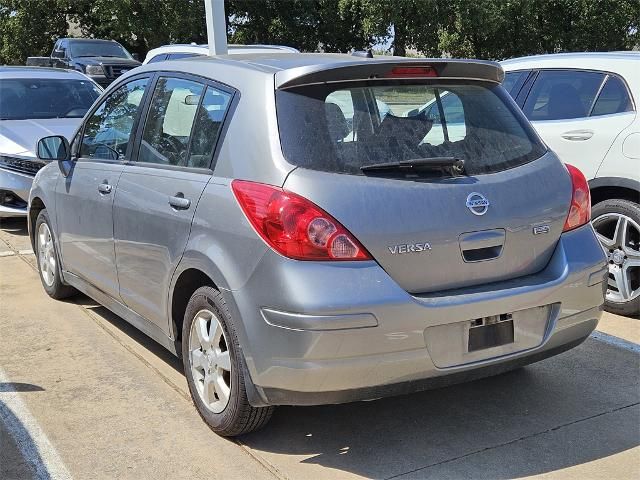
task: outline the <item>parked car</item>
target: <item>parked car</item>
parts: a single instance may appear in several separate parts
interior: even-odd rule
[[[49,136],[39,142],[40,157],[58,162],[39,171],[30,195],[29,226],[44,289],[55,299],[83,291],[183,358],[186,378],[197,410],[214,431],[235,436],[266,424],[275,405],[312,405],[374,399],[501,372],[565,351],[587,339],[601,316],[607,268],[604,255],[591,226],[588,183],[577,168],[564,165],[546,148],[502,86],[503,69],[494,62],[444,59],[358,58],[349,55],[284,53],[185,59],[149,64],[118,79],[89,112],[70,145],[63,137]],[[447,141],[447,108],[440,99],[441,121],[437,126],[429,117],[401,117],[409,102],[419,106],[445,94],[458,97],[463,108],[467,135],[457,142]],[[441,129],[443,142],[423,142],[433,127]],[[351,96],[352,124],[345,120],[345,96]],[[391,109],[381,118],[376,99]]]
[[[176,44],[166,45],[150,50],[144,59],[143,64],[153,63],[162,61],[208,55],[209,46],[205,45],[192,43],[193,44]],[[243,54],[266,53],[299,53],[298,50],[292,47],[272,45],[228,45],[228,54]]]
[[[61,68],[74,69],[84,73],[101,86],[106,87],[118,77],[141,64],[138,60],[133,57],[121,44],[113,40],[109,40],[78,38],[61,38],[55,43],[50,57],[29,57],[26,62],[27,66],[45,66]]]
[[[640,117],[637,113],[637,102],[640,95],[640,52],[614,52],[610,53],[578,53],[535,56],[509,60],[501,63],[506,71],[505,86],[546,143],[563,161],[576,165],[588,178],[591,191],[593,207],[593,224],[609,261],[609,277],[605,308],[611,312],[624,315],[640,315]]]
[[[79,72],[58,69],[23,67],[0,67],[0,218],[5,217],[26,216],[27,212],[28,195],[34,175],[46,164],[37,158],[35,150],[37,142],[43,135],[58,134],[71,138],[80,123],[83,116],[103,90],[90,79]]]

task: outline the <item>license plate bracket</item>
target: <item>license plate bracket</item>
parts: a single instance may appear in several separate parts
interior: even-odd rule
[[[514,342],[514,331],[513,320],[510,313],[502,315],[473,320],[469,329],[468,344],[468,352],[471,352],[505,345]]]

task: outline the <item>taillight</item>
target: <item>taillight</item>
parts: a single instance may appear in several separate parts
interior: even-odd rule
[[[370,255],[358,241],[335,219],[310,201],[298,195],[273,186],[247,181],[233,180],[232,189],[244,213],[261,238],[277,252],[287,257],[300,260],[371,260]]]
[[[392,68],[387,77],[396,78],[400,78],[433,77],[438,77],[438,73],[433,67],[429,66],[397,66]]]
[[[581,171],[577,168],[569,164],[565,164],[571,178],[572,184],[572,196],[568,215],[564,225],[563,232],[569,231],[586,224],[591,220],[591,205],[590,192],[587,180]]]

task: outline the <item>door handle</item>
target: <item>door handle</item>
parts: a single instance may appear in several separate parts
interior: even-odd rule
[[[594,134],[594,132],[590,130],[575,130],[573,131],[568,131],[561,134],[561,137],[567,140],[574,141],[584,141],[590,139]]]
[[[98,185],[98,191],[102,194],[107,195],[105,194],[110,194],[112,191],[112,187],[110,184],[106,183],[103,183]]]
[[[174,196],[170,196],[168,202],[171,207],[175,209],[182,210],[186,210],[190,208],[191,201],[184,197],[183,193],[178,193]]]

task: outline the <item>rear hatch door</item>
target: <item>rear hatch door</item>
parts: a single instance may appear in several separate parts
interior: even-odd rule
[[[435,78],[331,83],[297,86],[276,91],[277,109],[283,154],[288,162],[298,166],[287,178],[284,188],[306,197],[335,217],[357,238],[386,272],[405,290],[412,293],[433,292],[519,277],[540,271],[547,264],[563,229],[572,192],[570,176],[555,155],[547,150],[504,89],[495,82]],[[462,176],[449,168],[409,168],[393,164],[429,159],[463,159],[466,168]],[[383,163],[380,169],[365,168]]]

